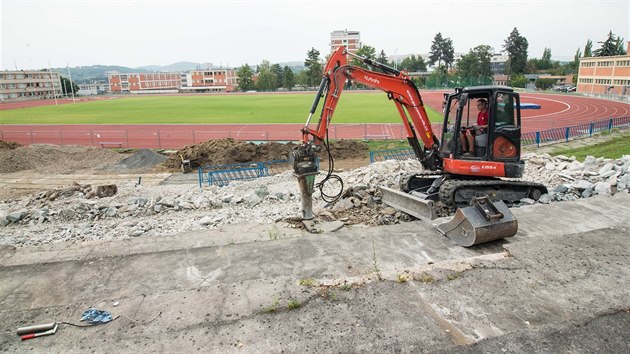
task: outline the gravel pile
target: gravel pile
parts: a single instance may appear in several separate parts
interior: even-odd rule
[[[88,240],[110,240],[134,237],[154,237],[201,229],[215,228],[225,224],[254,223],[264,224],[281,223],[287,226],[296,225],[293,221],[300,213],[299,193],[296,179],[290,171],[279,175],[243,182],[234,182],[225,187],[212,186],[201,189],[195,185],[176,185],[147,187],[131,183],[117,184],[117,192],[113,196],[98,198],[88,191],[96,191],[97,187],[76,186],[58,191],[46,191],[14,201],[0,203],[0,244],[25,245],[37,245],[58,242],[80,242]],[[401,176],[422,170],[420,163],[414,160],[400,161],[389,160],[340,174],[346,187],[341,199],[332,205],[322,202],[318,190],[314,195],[314,210],[321,220],[339,222],[345,225],[369,225],[389,224],[413,220],[410,216],[379,203],[378,186],[383,185],[397,188]],[[583,163],[567,157],[531,154],[523,157],[528,161],[524,179],[544,183],[551,192],[542,196],[539,202],[544,203],[569,200],[597,195],[609,195],[622,191],[627,192],[630,185],[630,155],[617,160],[587,158]],[[338,186],[332,183],[323,190],[328,195],[336,195]],[[522,200],[522,204],[534,204],[534,200]]]
[[[138,151],[112,165],[105,167],[104,170],[120,173],[129,173],[129,171],[146,171],[154,169],[158,165],[167,160],[167,157],[149,149],[139,149]]]

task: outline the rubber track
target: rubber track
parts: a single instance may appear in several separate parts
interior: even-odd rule
[[[502,187],[517,187],[516,190],[524,188],[533,187],[536,189],[542,189],[543,195],[546,188],[544,185],[534,182],[501,180],[500,179],[480,180],[471,180],[449,179],[444,181],[440,188],[439,192],[440,200],[446,205],[450,207],[455,207],[456,205],[454,198],[455,192],[462,187],[491,187],[493,186],[500,187],[496,189],[507,189]]]

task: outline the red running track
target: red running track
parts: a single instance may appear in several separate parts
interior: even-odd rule
[[[46,143],[62,145],[76,144],[108,147],[157,148],[177,149],[190,145],[217,138],[229,138],[254,141],[296,141],[301,137],[300,130],[304,124],[210,124],[206,125],[0,125],[0,140],[13,141],[25,145],[36,143]],[[542,109],[534,110],[522,110],[522,120],[523,132],[533,132],[626,116],[630,116],[630,104],[621,102],[567,95],[523,93],[520,102],[540,104]],[[334,124],[330,126],[329,137],[332,139],[405,139],[402,124]],[[424,104],[440,112],[444,92],[426,91],[422,93]],[[441,129],[440,124],[433,124],[435,132],[439,136]],[[38,106],[48,101],[36,101]]]

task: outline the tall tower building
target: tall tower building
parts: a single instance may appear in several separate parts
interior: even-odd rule
[[[360,35],[360,31],[350,31],[346,30],[336,30],[331,33],[331,40],[330,44],[331,48],[331,52],[334,51],[341,46],[347,47],[348,51],[354,53],[361,48]]]

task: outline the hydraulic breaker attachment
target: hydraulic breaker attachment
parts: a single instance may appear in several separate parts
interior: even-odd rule
[[[396,209],[398,209],[419,219],[425,219],[432,220],[437,217],[434,205],[434,201],[426,199],[423,199],[410,193],[403,192],[383,186],[378,186],[382,192],[382,202]]]
[[[453,218],[449,221],[436,226],[438,231],[459,245],[466,247],[514,236],[518,229],[518,222],[503,201],[492,202],[488,196],[472,198],[471,206],[457,209]]]
[[[314,218],[312,203],[312,195],[314,191],[314,184],[316,175],[318,174],[319,166],[318,160],[316,156],[316,148],[309,144],[304,144],[294,149],[291,154],[291,159],[293,160],[294,174],[297,177],[301,196],[301,204],[302,218],[305,220],[309,220]]]

